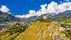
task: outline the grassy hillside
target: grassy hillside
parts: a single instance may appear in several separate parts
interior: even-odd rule
[[[65,36],[67,35],[64,31],[65,29],[61,27],[56,27],[59,26],[54,23],[49,23],[41,22],[37,22],[35,23],[30,25],[26,31],[21,33],[20,35],[15,38],[15,40],[70,40],[69,37]]]
[[[1,33],[0,31],[0,40],[71,40],[71,31],[66,29],[71,27],[69,26],[71,25],[66,24],[62,24],[58,22],[47,20],[49,19],[43,19],[41,18],[35,21],[30,22],[30,23],[23,26],[19,24],[16,24],[11,27],[10,26],[7,30],[3,30]],[[26,26],[26,25],[29,25],[27,29]]]
[[[14,40],[16,36],[17,37],[21,32],[26,30],[26,27],[19,24],[16,24],[12,26],[5,30],[5,29],[1,31],[3,32],[0,32],[0,40]]]
[[[52,18],[51,17],[52,21],[54,20],[58,22],[70,23],[71,23],[71,16],[60,16],[62,17]]]

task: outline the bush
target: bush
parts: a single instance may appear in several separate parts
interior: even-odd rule
[[[39,18],[36,20],[43,22],[52,22],[50,20],[41,18]]]
[[[17,32],[21,32],[26,29],[24,28],[19,25],[14,25],[10,27],[9,30],[10,34],[17,33]]]

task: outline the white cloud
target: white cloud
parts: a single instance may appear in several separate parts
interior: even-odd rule
[[[46,8],[47,4],[42,5],[40,6],[42,11],[46,11]]]
[[[71,2],[66,2],[68,3],[59,4],[58,7],[59,11],[60,10],[59,12],[63,12],[67,10],[71,10]]]
[[[58,6],[57,3],[52,1],[49,5],[48,3],[48,9],[47,9],[49,13],[55,13],[57,9]]]
[[[36,15],[35,10],[31,10],[30,9],[29,14],[25,15],[16,15],[16,17],[24,18],[28,18],[32,16],[35,16]]]
[[[29,10],[29,13],[26,15],[16,15],[16,17],[23,18],[28,18],[32,16],[41,16],[41,15],[50,13],[51,15],[52,13],[59,14],[61,12],[63,12],[67,10],[71,10],[71,2],[66,2],[64,3],[60,2],[62,3],[58,5],[56,2],[52,1],[51,3],[47,5],[47,4],[40,5],[41,9],[40,9],[37,11],[33,10]],[[2,5],[0,9],[0,11],[10,13],[8,14],[12,14],[9,12],[9,10],[6,6]],[[65,1],[69,1],[71,0],[67,0]]]
[[[9,10],[6,6],[2,5],[0,9],[0,11],[5,12],[9,12]]]
[[[28,15],[33,16],[35,15],[35,10],[31,10],[29,12],[30,14]]]
[[[35,10],[31,10],[30,9],[29,14],[25,15],[17,15],[16,17],[24,18],[28,18],[32,16],[41,16],[41,15],[50,13],[51,15],[53,13],[58,14],[67,10],[71,10],[71,2],[67,2],[59,4],[59,5],[55,2],[52,1],[51,3],[47,5],[48,4],[41,5],[41,7],[40,5],[41,9],[35,12]]]

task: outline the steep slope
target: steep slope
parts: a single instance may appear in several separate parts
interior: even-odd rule
[[[27,26],[23,24],[22,25],[17,23],[11,26],[7,29],[5,29],[1,31],[0,32],[0,40],[14,40],[15,38],[16,37],[22,32],[26,30]]]
[[[5,13],[0,11],[0,23],[13,21],[18,21],[19,19],[12,15],[8,13]]]
[[[66,33],[66,29],[63,27],[61,27],[54,22],[49,23],[43,22],[33,22],[35,23],[31,23],[29,27],[27,27],[29,28],[25,30],[27,31],[20,33],[21,34],[14,39],[16,40],[71,40],[66,36],[67,34]]]
[[[0,40],[14,40],[14,38],[20,33],[15,33],[11,35],[4,37],[4,35],[2,39],[1,37]]]

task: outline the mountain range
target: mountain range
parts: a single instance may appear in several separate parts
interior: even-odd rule
[[[19,19],[12,15],[11,14],[0,11],[0,23],[8,22],[15,21],[19,21]]]
[[[46,16],[48,19],[53,18],[65,17],[67,17],[71,16],[71,11],[70,10],[66,10],[68,11],[65,11],[61,13],[55,14],[57,13],[50,13],[44,14],[40,16],[32,16],[28,18],[19,18],[20,21],[26,21],[30,20],[31,21],[35,20],[39,18],[43,18],[43,16]]]
[[[71,11],[69,10],[66,11],[61,13],[55,14],[57,13],[52,13],[44,14],[40,16],[34,16],[27,18],[19,18],[12,15],[13,14],[5,13],[0,11],[0,23],[8,22],[17,21],[27,21],[25,22],[30,21],[31,21],[35,20],[39,18],[43,18],[41,17],[45,16],[49,19],[50,18],[56,18],[61,17],[65,16],[63,17],[71,16]]]

